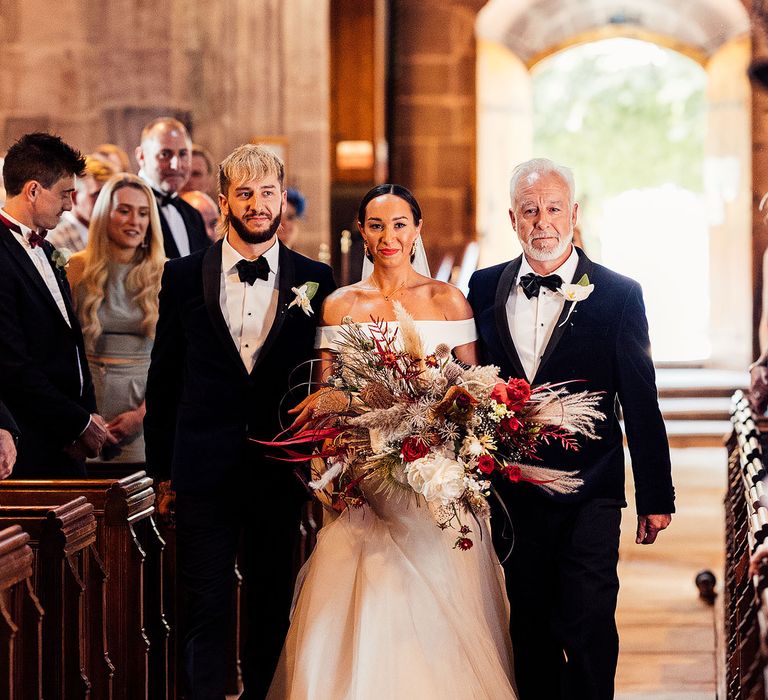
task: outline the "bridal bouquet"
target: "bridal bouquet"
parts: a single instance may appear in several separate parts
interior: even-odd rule
[[[593,392],[569,393],[564,385],[543,385],[534,389],[523,379],[500,380],[497,366],[465,366],[453,360],[448,345],[439,345],[432,354],[426,354],[412,318],[396,303],[399,330],[390,331],[386,322],[361,325],[345,318],[333,370],[324,387],[298,406],[308,417],[293,437],[269,444],[286,449],[291,460],[313,460],[311,488],[323,493],[336,511],[365,504],[364,481],[369,491],[423,497],[440,528],[457,531],[455,547],[466,550],[472,547],[468,517],[487,513],[491,474],[514,482],[528,481],[548,491],[573,492],[582,484],[575,473],[535,465],[537,446],[556,441],[569,450],[578,450],[577,434],[596,440],[595,421],[606,417],[596,408],[601,396]],[[313,455],[304,455],[291,449],[296,445],[323,443]]]

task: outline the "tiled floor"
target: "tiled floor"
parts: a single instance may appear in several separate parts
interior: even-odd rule
[[[694,578],[701,569],[712,569],[721,585],[723,553],[723,525],[722,500],[725,486],[726,458],[725,448],[686,448],[671,451],[677,495],[677,513],[670,528],[651,546],[639,546],[634,543],[635,517],[631,489],[631,473],[627,475],[629,507],[624,516],[619,570],[621,586],[617,616],[621,641],[621,647],[617,677],[617,700],[694,700],[715,698],[714,610],[699,600]]]

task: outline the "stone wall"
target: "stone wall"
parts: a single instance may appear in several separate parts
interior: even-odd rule
[[[475,238],[476,107],[475,82],[476,45],[475,36],[476,13],[484,3],[480,0],[392,0],[392,100],[389,106],[390,128],[390,176],[393,181],[411,188],[419,200],[424,214],[424,240],[434,269],[445,254],[453,254],[459,259],[466,244]]]
[[[223,158],[234,146],[260,136],[285,137],[287,144],[288,181],[307,195],[308,208],[298,247],[314,256],[321,242],[327,241],[329,224],[328,101],[328,0],[167,0],[158,3],[145,0],[75,0],[59,3],[42,0],[5,0],[0,3],[0,151],[21,134],[36,129],[51,129],[86,152],[103,141],[115,142],[133,155],[142,125],[155,116],[172,113],[190,125],[195,141],[207,146],[217,160]]]

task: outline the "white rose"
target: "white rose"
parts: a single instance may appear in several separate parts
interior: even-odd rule
[[[439,499],[444,505],[454,501],[462,495],[465,489],[464,480],[465,471],[463,465],[453,459],[441,457],[436,460],[435,467],[432,477],[424,486],[424,496],[427,501]]]
[[[431,478],[434,471],[435,461],[433,453],[421,458],[413,461],[408,464],[405,469],[405,473],[408,483],[415,492],[423,495],[425,485]]]

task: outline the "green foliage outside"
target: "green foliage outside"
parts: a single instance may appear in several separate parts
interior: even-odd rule
[[[601,202],[628,189],[655,187],[671,182],[694,192],[702,192],[702,168],[706,122],[706,73],[697,63],[678,53],[649,43],[626,39],[610,39],[569,49],[541,62],[533,71],[534,105],[534,154],[551,158],[574,169],[579,197],[594,213]]]

